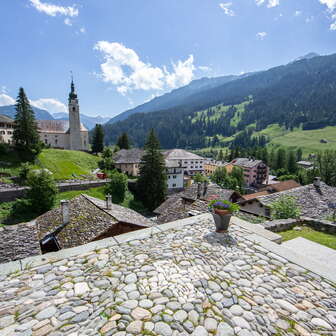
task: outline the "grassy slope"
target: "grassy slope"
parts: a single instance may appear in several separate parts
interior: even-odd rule
[[[36,161],[36,164],[32,165],[32,168],[47,168],[54,174],[53,177],[58,180],[73,178],[82,178],[82,175],[90,175],[91,171],[98,167],[99,157],[84,152],[76,151],[53,149],[46,149],[41,152]],[[0,171],[7,172],[14,176],[18,175],[19,169],[21,163],[19,158],[12,152],[8,154],[0,156],[0,161],[8,163],[11,165],[1,164],[0,162]]]
[[[279,232],[279,234],[283,237],[283,241],[285,241],[293,239],[298,237],[302,237],[333,249],[336,249],[336,237],[335,235],[327,234],[322,232],[316,231],[308,227],[302,227],[302,231],[288,230],[289,231]]]

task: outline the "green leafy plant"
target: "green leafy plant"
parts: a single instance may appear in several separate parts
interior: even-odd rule
[[[300,215],[300,210],[297,204],[296,198],[291,196],[280,196],[278,200],[270,204],[271,214],[273,219],[279,219],[298,218]]]

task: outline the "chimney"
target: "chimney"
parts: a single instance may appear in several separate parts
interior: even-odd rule
[[[315,177],[313,181],[313,185],[317,188],[320,188],[321,182],[321,178],[319,177]]]
[[[63,223],[65,225],[69,223],[69,201],[67,200],[61,200],[61,207]]]
[[[106,206],[107,210],[111,210],[112,206],[112,196],[113,195],[110,194],[106,195]]]
[[[203,184],[203,196],[205,196],[207,192],[208,188],[208,181],[204,181]]]
[[[201,184],[199,181],[197,184],[197,199],[199,199],[201,195]]]

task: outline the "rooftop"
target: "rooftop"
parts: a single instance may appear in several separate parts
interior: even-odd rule
[[[183,159],[190,160],[204,160],[206,159],[202,157],[191,152],[181,149],[174,149],[166,151],[163,154],[165,158],[165,159],[170,160],[185,160]]]
[[[257,197],[257,200],[262,204],[267,206],[277,200],[282,196],[290,196],[295,197],[297,203],[300,208],[302,217],[303,216],[314,218],[318,218],[323,219],[330,214],[331,210],[329,207],[330,203],[336,203],[336,188],[329,186],[322,182],[320,182],[320,187],[317,187],[313,184],[302,186],[288,190],[271,194],[264,196]]]
[[[38,128],[40,132],[49,133],[65,133],[69,132],[69,121],[67,120],[37,120]],[[88,131],[82,123],[81,122],[81,127],[80,131]]]
[[[235,158],[231,163],[235,165],[248,168],[252,168],[261,163],[263,163],[264,162],[260,160],[256,160],[247,158]]]
[[[65,250],[4,265],[0,268],[0,335],[113,335],[117,336],[134,335],[162,335],[166,336],[191,335],[199,336],[216,335],[331,335],[336,327],[336,289],[333,283],[336,279],[333,272],[296,255],[294,251],[290,251],[265,238],[264,230],[235,218],[228,236],[218,235],[213,232],[214,225],[209,214],[188,219],[106,239],[77,248]]]
[[[0,114],[0,122],[7,123],[14,123],[14,120],[11,118],[5,115]]]
[[[140,163],[143,155],[144,155],[144,150],[135,148],[131,148],[133,149],[127,149],[129,150],[123,149],[121,150],[116,153],[115,152],[114,159],[115,163],[119,164],[132,163]]]

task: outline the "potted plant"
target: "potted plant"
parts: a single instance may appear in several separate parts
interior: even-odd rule
[[[216,227],[216,232],[220,233],[224,233],[228,231],[229,224],[233,213],[239,211],[240,207],[236,204],[226,200],[220,200],[216,199],[218,200],[214,200],[209,203],[209,209],[213,211],[213,215]]]

